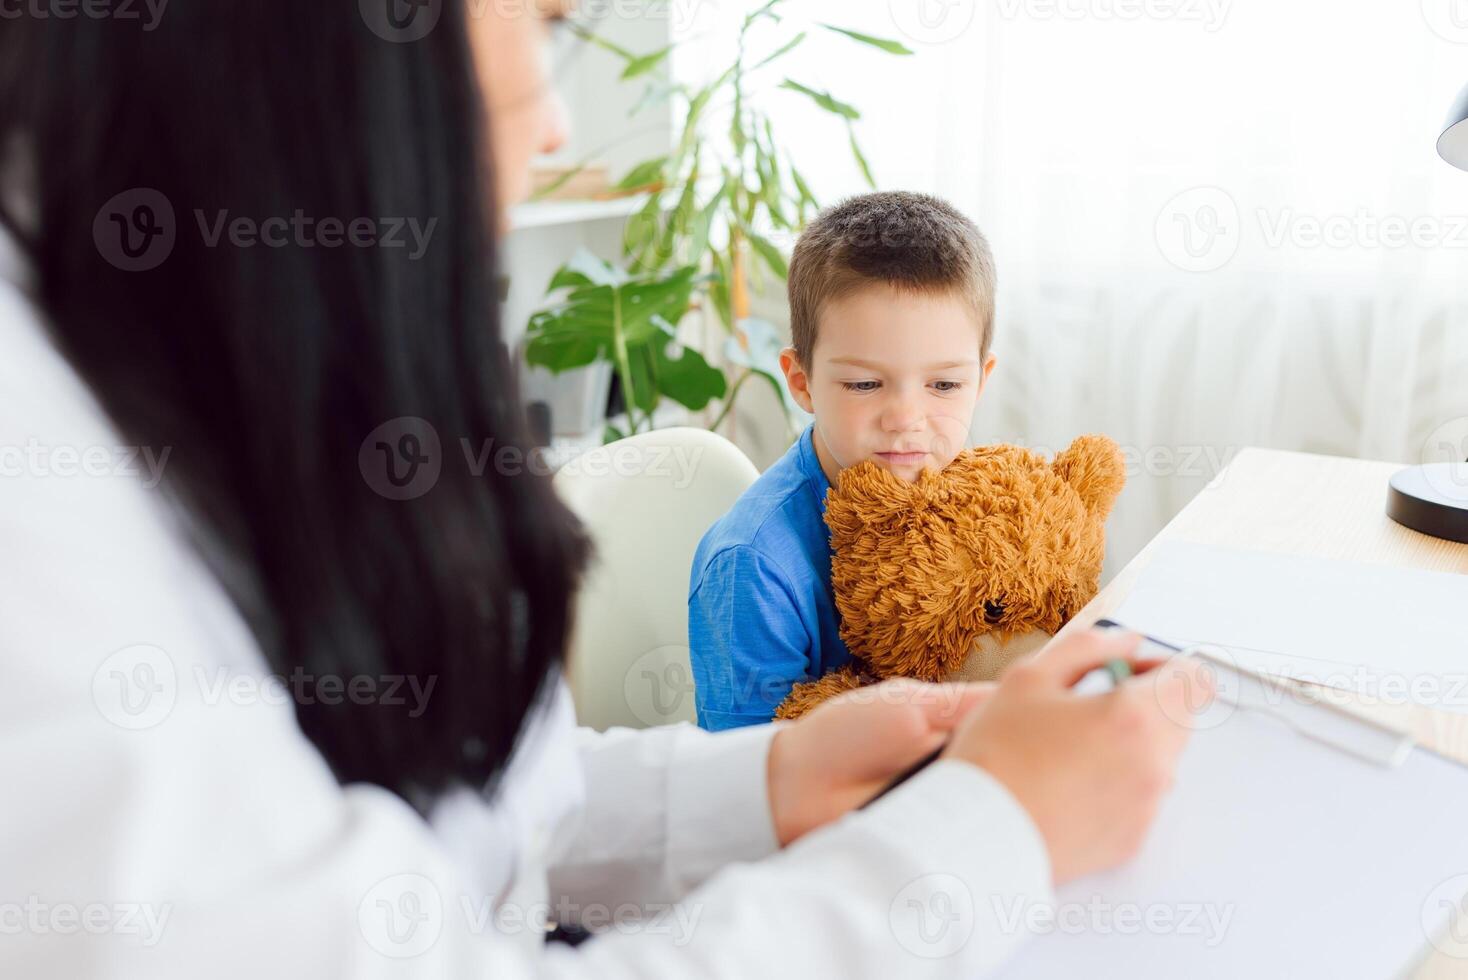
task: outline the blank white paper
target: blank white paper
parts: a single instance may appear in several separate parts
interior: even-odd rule
[[[1018,978],[1303,978],[1387,978],[1401,975],[1454,930],[1468,932],[1468,913],[1454,915],[1468,889],[1468,770],[1418,747],[1398,769],[1378,766],[1298,735],[1270,716],[1239,709],[1215,727],[1195,731],[1180,762],[1177,781],[1137,859],[1123,868],[1063,885],[1050,910],[996,905],[1000,921],[1033,934],[1000,975]],[[977,902],[996,902],[991,896],[974,895]]]
[[[1208,644],[1224,648],[1241,666],[1352,690],[1395,703],[1413,703],[1468,713],[1468,576],[1316,558],[1236,550],[1181,542],[1159,542],[1154,559],[1144,568],[1132,593],[1112,617],[1127,627],[1179,644]]]

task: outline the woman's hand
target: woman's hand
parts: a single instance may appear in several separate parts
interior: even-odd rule
[[[1195,660],[1180,657],[1161,662],[1136,659],[1138,635],[1091,631],[1070,636],[1010,668],[992,695],[956,732],[943,757],[966,760],[983,768],[1005,785],[1030,815],[1046,842],[1056,883],[1120,864],[1137,852],[1172,781],[1178,759],[1186,743],[1194,712],[1211,698],[1214,688]],[[1069,688],[1083,675],[1113,658],[1128,659],[1137,673],[1110,692],[1090,696],[1073,694]]]
[[[768,760],[769,797],[777,836],[783,846],[869,800],[904,770],[941,745],[953,729],[996,689],[994,684],[930,684],[916,681],[896,680],[852,691],[823,703],[803,717],[782,727],[772,739]]]
[[[948,739],[943,757],[978,764],[1003,784],[1028,812],[1046,843],[1056,883],[1121,863],[1137,852],[1171,782],[1195,713],[1213,694],[1207,677],[1189,657],[1159,661],[1138,659],[1136,634],[1093,631],[1071,635],[1010,668],[998,684],[964,685],[895,681],[855,691],[829,701],[777,733],[771,744],[768,767],[770,800],[780,844],[786,844],[867,801],[913,763]],[[1101,695],[1077,695],[1069,689],[1084,674],[1114,658],[1128,659],[1137,675]]]

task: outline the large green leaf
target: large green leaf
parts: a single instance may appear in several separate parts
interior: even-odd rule
[[[609,353],[613,340],[613,314],[616,286],[583,286],[572,290],[567,301],[532,315],[527,328],[526,358],[528,363],[545,367],[556,373],[586,365]],[[568,273],[557,278],[581,277],[579,273]]]
[[[852,120],[860,118],[860,113],[855,107],[836,99],[828,92],[821,92],[787,78],[782,82],[780,87],[801,93],[813,100],[816,104],[827,111]]]
[[[630,342],[645,342],[657,330],[653,317],[659,317],[676,326],[689,307],[698,269],[693,266],[684,266],[664,277],[631,283],[621,289],[623,328]]]
[[[702,410],[712,399],[725,397],[728,383],[723,373],[710,365],[695,349],[684,347],[674,357],[673,348],[678,345],[668,343],[654,344],[657,361],[657,375],[661,393],[692,410]]]
[[[530,337],[526,344],[525,355],[527,363],[543,367],[557,373],[588,365],[605,355],[607,347],[588,336],[559,336],[552,333]]]
[[[548,293],[562,288],[595,285],[616,285],[626,281],[627,277],[624,272],[594,254],[582,246],[573,255],[554,275],[547,289]]]
[[[645,413],[650,413],[656,408],[659,398],[656,376],[654,370],[652,345],[643,343],[629,349],[630,380],[634,390],[630,393],[624,391],[624,399]]]
[[[527,360],[557,372],[591,363],[595,358],[611,358],[616,347],[616,327],[620,323],[623,343],[630,349],[653,343],[664,343],[688,308],[698,281],[696,266],[683,266],[666,275],[631,279],[623,271],[583,250],[556,274],[551,287],[568,289],[560,303],[532,315],[527,328]],[[656,401],[656,391],[637,390],[635,403],[640,409],[647,398]],[[655,368],[655,359],[645,351],[643,371],[650,374]]]
[[[819,25],[832,31],[846,36],[861,43],[876,47],[889,53],[897,55],[912,55],[914,52],[895,40],[880,38],[839,27],[829,24],[823,23]]]
[[[614,306],[609,302],[592,302],[564,304],[537,312],[531,318],[528,329],[534,333],[551,334],[590,334],[610,341]],[[615,295],[609,288],[608,299]]]

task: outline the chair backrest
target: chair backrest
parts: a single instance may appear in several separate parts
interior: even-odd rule
[[[575,626],[568,658],[568,675],[579,723],[601,730],[615,726],[639,728],[695,719],[693,686],[687,641],[687,598],[693,555],[703,534],[759,476],[757,470],[738,448],[722,437],[698,428],[670,428],[637,435],[580,454],[558,470],[554,480],[557,491],[583,522],[594,542],[596,554],[576,603]]]

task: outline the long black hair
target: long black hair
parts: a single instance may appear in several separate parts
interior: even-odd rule
[[[2,218],[34,267],[36,298],[58,343],[123,434],[143,445],[170,449],[165,484],[277,672],[308,678],[365,679],[379,698],[297,696],[297,719],[342,781],[373,781],[419,803],[455,783],[491,786],[564,653],[571,597],[588,553],[583,531],[532,466],[475,471],[461,445],[527,448],[513,371],[500,332],[489,128],[460,1],[443,0],[437,24],[421,39],[388,38],[353,0],[280,5],[251,0],[174,2],[153,22],[38,16],[8,21],[0,34],[0,148],[24,161],[30,193]],[[437,475],[415,487],[370,465],[381,450],[382,466],[427,464]],[[425,705],[388,693],[395,680],[431,690]]]

